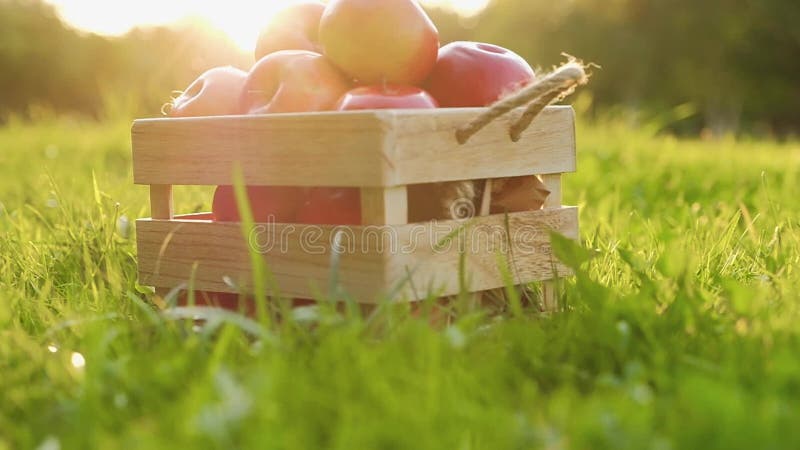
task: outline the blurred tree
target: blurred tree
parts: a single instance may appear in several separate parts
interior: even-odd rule
[[[0,0],[0,28],[3,32],[0,44],[0,110],[23,110],[31,104],[46,103],[67,109],[82,109],[97,100],[90,95],[81,95],[71,86],[80,81],[80,75],[70,68],[69,55],[77,56],[71,51],[81,40],[78,35],[65,29],[51,8],[43,6],[41,3],[22,0]]]
[[[25,114],[31,106],[50,108],[57,112],[76,112],[98,117],[105,112],[104,108],[117,97],[125,97],[132,110],[128,114],[153,114],[158,112],[161,104],[168,101],[173,90],[183,88],[205,69],[220,65],[235,65],[246,69],[252,62],[223,35],[212,31],[208,25],[196,21],[181,23],[169,28],[136,29],[120,38],[107,38],[74,30],[62,23],[52,7],[37,0],[0,0],[0,28],[3,32],[0,42],[0,115],[11,112]]]
[[[482,14],[468,19],[444,10],[430,10],[444,41],[475,40],[497,43],[518,52],[536,66],[546,68],[563,60],[562,51],[602,65],[592,80],[593,111],[624,109],[657,113],[688,104],[698,114],[671,126],[677,132],[698,132],[705,127],[719,134],[739,129],[767,132],[798,132],[800,120],[800,1],[788,0],[493,0]],[[246,68],[253,62],[221,34],[210,33],[207,25],[190,21],[170,28],[137,29],[122,37],[110,39],[78,32],[63,25],[52,8],[37,0],[0,0],[0,113],[23,112],[32,105],[99,116],[121,97],[133,110],[128,114],[155,114],[173,90],[183,88],[202,71],[213,66],[229,64]]]
[[[786,131],[800,125],[800,79],[797,75],[800,64],[800,2],[793,0],[592,0],[567,0],[556,2],[540,0],[493,0],[473,26],[457,29],[458,19],[439,12],[436,18],[446,23],[445,41],[453,37],[498,43],[516,51],[542,68],[563,61],[562,51],[602,65],[602,70],[597,70],[591,84],[596,110],[620,106],[656,111],[690,103],[698,113],[691,121],[675,125],[675,129],[696,131],[706,127],[720,134],[739,129],[741,124],[750,129]]]
[[[750,2],[748,13],[749,25],[741,40],[732,52],[733,68],[746,85],[744,93],[746,107],[743,112],[743,119],[762,128],[773,128],[780,132],[800,132],[800,68],[800,2],[780,0],[760,0]]]

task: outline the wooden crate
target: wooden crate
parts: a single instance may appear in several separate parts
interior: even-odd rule
[[[480,108],[402,111],[398,110],[177,119],[147,119],[135,121],[132,128],[134,183],[150,186],[152,217],[136,221],[140,282],[164,290],[192,280],[195,289],[220,292],[235,292],[235,285],[247,288],[251,279],[250,251],[255,248],[263,257],[283,295],[305,299],[326,291],[330,286],[332,248],[337,248],[337,280],[343,290],[365,304],[383,299],[414,300],[425,298],[432,289],[438,296],[456,295],[465,283],[472,293],[504,286],[502,266],[508,267],[516,285],[568,276],[570,272],[553,258],[549,244],[549,229],[578,239],[578,208],[561,206],[561,174],[576,170],[576,152],[573,109],[548,106],[517,143],[508,136],[509,118],[499,118],[462,146],[454,138],[455,129],[484,110]],[[311,226],[288,224],[258,225],[245,241],[241,224],[212,222],[209,215],[173,216],[172,185],[230,185],[235,167],[241,167],[246,185],[319,186],[360,187],[364,225],[359,227]],[[435,182],[490,179],[539,174],[552,193],[542,210],[480,217],[466,220],[408,224],[407,185]],[[313,232],[317,243],[309,247],[308,234]],[[277,244],[271,236],[289,236]],[[443,239],[446,230],[453,231],[450,239]],[[336,239],[341,248],[329,245]],[[461,261],[466,269],[459,275]]]

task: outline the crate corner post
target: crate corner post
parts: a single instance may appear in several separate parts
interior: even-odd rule
[[[541,176],[543,182],[550,193],[544,204],[544,209],[557,209],[562,207],[562,173],[546,174]],[[543,282],[542,285],[542,295],[543,307],[546,312],[556,312],[558,308],[558,273],[554,269],[553,274],[554,278]]]
[[[173,189],[172,185],[153,184],[149,186],[150,194],[151,218],[155,220],[172,220],[174,216]],[[170,292],[170,288],[159,287],[155,287],[155,293],[164,299]]]
[[[407,185],[386,187],[360,187],[361,211],[361,223],[365,228],[363,239],[368,239],[366,230],[375,227],[383,227],[390,231],[388,239],[396,239],[398,235],[398,227],[408,224],[408,204]],[[375,294],[384,295],[393,290],[393,275],[391,261],[396,256],[390,253],[382,255],[382,277],[379,290]],[[384,247],[387,243],[389,249],[393,248],[392,244],[384,242]],[[370,299],[366,302],[371,302],[376,299]]]
[[[394,187],[369,187],[360,189],[361,197],[361,221],[364,226],[380,226],[403,225],[408,224],[408,209],[407,190],[406,186],[398,186]]]

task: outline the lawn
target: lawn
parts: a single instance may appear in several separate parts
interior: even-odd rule
[[[13,122],[0,130],[0,449],[176,448],[503,449],[507,448],[644,449],[757,449],[800,448],[800,200],[800,145],[741,140],[686,141],[629,128],[612,121],[579,127],[579,172],[565,178],[565,203],[581,206],[582,248],[560,244],[565,259],[578,268],[578,275],[560,285],[565,311],[547,316],[531,309],[492,318],[465,307],[458,322],[446,329],[431,328],[425,318],[411,317],[404,308],[386,308],[371,317],[321,310],[313,316],[269,324],[218,313],[204,328],[159,311],[147,289],[137,285],[134,220],[147,214],[147,189],[131,184],[129,122],[98,123],[44,120],[35,125]],[[205,211],[211,199],[208,189],[178,189],[179,212]]]

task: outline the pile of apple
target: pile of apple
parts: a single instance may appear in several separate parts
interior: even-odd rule
[[[260,35],[255,53],[256,64],[247,72],[230,67],[214,68],[204,73],[171,103],[169,116],[178,117],[379,109],[458,107],[484,107],[533,80],[535,73],[525,60],[509,50],[490,44],[470,42],[454,42],[441,47],[437,29],[427,14],[415,0],[331,0],[326,4],[312,0],[291,5],[275,16]],[[247,187],[255,222],[357,225],[361,222],[359,189],[354,188]],[[213,199],[213,219],[219,221],[240,221],[232,186],[218,186]]]

